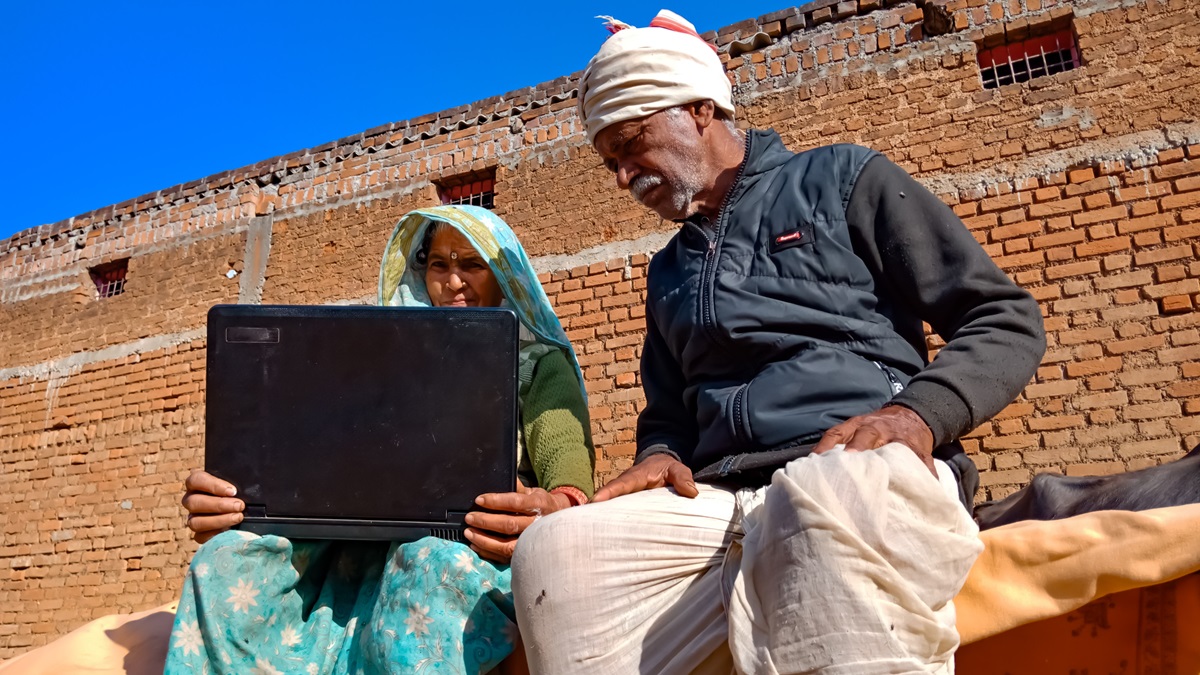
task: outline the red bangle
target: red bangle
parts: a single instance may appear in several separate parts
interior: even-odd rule
[[[552,494],[560,494],[564,496],[570,501],[572,506],[578,506],[588,503],[588,497],[580,490],[572,486],[562,486],[554,488],[549,492]]]

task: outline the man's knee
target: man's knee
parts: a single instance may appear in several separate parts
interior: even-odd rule
[[[587,566],[579,563],[592,559],[592,538],[588,533],[590,526],[589,509],[576,507],[552,514],[536,521],[519,538],[512,562],[512,582],[516,603],[543,605],[547,600],[547,588],[554,588],[552,595],[557,604],[586,594],[588,583],[585,579]]]
[[[560,560],[568,558],[577,558],[582,552],[577,549],[582,539],[585,544],[588,538],[578,536],[580,529],[586,527],[584,509],[572,508],[557,512],[537,520],[520,535],[513,555],[512,568],[514,577],[537,573],[544,568],[555,569]],[[573,549],[568,553],[565,549],[569,547]]]

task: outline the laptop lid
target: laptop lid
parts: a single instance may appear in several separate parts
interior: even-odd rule
[[[513,491],[516,479],[518,319],[510,310],[489,308],[472,309],[218,305],[208,315],[205,470],[236,485],[247,506],[244,528],[258,531],[327,538],[419,538],[423,528],[456,527],[480,493]]]

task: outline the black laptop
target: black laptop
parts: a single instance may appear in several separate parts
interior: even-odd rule
[[[298,538],[412,541],[429,535],[460,540],[463,519],[480,493],[513,491],[516,479],[518,318],[508,309],[476,309],[218,305],[208,315],[205,467],[211,474],[234,483],[246,505],[241,530]]]

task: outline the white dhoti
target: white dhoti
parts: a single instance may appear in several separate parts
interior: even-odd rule
[[[836,451],[797,460],[776,472],[770,486],[736,491],[702,485],[695,500],[662,488],[559,512],[538,521],[520,537],[512,570],[518,617],[533,673],[659,674],[678,673],[951,673],[958,639],[952,602],[981,548],[975,524],[959,502],[953,475],[940,461],[936,480],[910,449],[894,443],[869,453]]]

